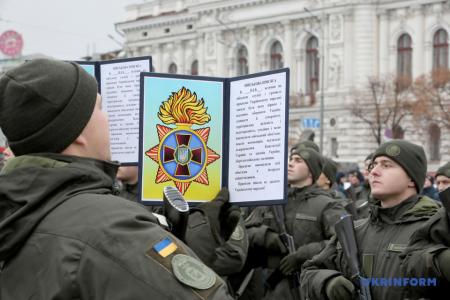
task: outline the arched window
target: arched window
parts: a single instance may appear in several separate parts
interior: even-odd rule
[[[398,38],[397,49],[397,77],[408,79],[412,78],[412,45],[411,38],[409,34],[403,34]]]
[[[319,79],[319,67],[318,44],[318,39],[313,36],[308,39],[306,46],[306,92],[313,96],[318,89]]]
[[[270,49],[270,68],[271,70],[278,69],[283,67],[283,51],[281,43],[279,41],[275,41],[272,45]]]
[[[175,63],[171,63],[169,66],[168,73],[172,74],[176,74],[177,72],[177,65]]]
[[[198,60],[194,60],[191,65],[191,75],[198,75]]]
[[[429,132],[429,139],[428,143],[429,149],[429,158],[431,161],[435,161],[440,160],[440,156],[441,136],[441,131],[439,127],[436,123],[431,123],[428,130]]]
[[[448,68],[448,36],[447,32],[443,29],[439,29],[434,35],[433,42],[433,70],[444,69]]]
[[[248,52],[246,47],[242,45],[239,49],[237,53],[237,74],[238,76],[243,75],[245,75],[249,73],[248,60]]]

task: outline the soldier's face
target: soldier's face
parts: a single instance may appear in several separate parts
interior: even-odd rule
[[[436,178],[436,182],[439,192],[441,192],[450,187],[450,178],[443,175],[438,175]]]
[[[136,166],[120,166],[118,170],[116,177],[124,183],[133,184],[137,183],[138,179],[138,167]]]
[[[348,180],[351,184],[353,186],[357,186],[361,184],[358,178],[358,177],[353,174],[349,174],[348,176]]]
[[[318,186],[326,190],[330,189],[330,180],[323,174],[325,173],[321,173],[321,174],[317,180],[316,182],[317,186]]]
[[[305,183],[310,177],[312,181],[312,177],[309,170],[309,169],[305,161],[297,154],[292,154],[290,158],[288,166],[288,181],[291,185],[298,186],[305,186]]]
[[[410,192],[411,188],[415,189],[414,184],[402,167],[394,161],[384,156],[378,156],[370,167],[369,180],[372,196],[378,200],[405,200]]]

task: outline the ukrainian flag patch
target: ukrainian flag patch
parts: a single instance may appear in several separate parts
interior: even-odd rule
[[[153,248],[159,255],[165,258],[166,257],[176,251],[177,247],[177,246],[171,239],[167,237],[154,245]]]

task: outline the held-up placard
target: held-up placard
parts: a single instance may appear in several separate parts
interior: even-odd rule
[[[287,183],[287,141],[288,119],[289,69],[282,69],[273,71],[226,79],[222,78],[152,73],[141,73],[140,143],[139,149],[140,177],[140,198],[142,203],[149,205],[161,204],[161,197],[164,186],[176,186],[190,204],[212,200],[222,187],[228,187],[230,194],[230,202],[242,205],[257,205],[280,204],[286,201]]]
[[[112,160],[118,161],[123,165],[138,165],[139,141],[139,107],[140,85],[140,72],[149,72],[151,68],[151,57],[136,57],[116,60],[93,62],[78,62],[85,70],[96,78],[99,85],[99,92],[102,97],[102,108],[108,115],[110,127],[110,139]]]

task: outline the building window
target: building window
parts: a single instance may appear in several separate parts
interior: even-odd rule
[[[194,60],[191,65],[191,75],[198,75],[198,60]]]
[[[270,49],[270,69],[273,70],[278,69],[283,67],[282,45],[281,44],[279,41],[275,41],[272,45]]]
[[[334,138],[331,138],[331,156],[334,157],[338,157],[338,142],[336,137],[332,137]]]
[[[192,24],[188,24],[186,28],[189,30],[190,30],[194,27],[193,26]]]
[[[165,28],[164,31],[166,33],[170,33],[170,28]]]
[[[237,55],[237,74],[238,76],[243,75],[245,75],[249,73],[248,60],[248,52],[246,47],[242,45],[239,49]]]
[[[409,80],[412,78],[412,47],[411,38],[409,34],[403,34],[398,38],[397,51],[397,76],[402,79]]]
[[[317,90],[318,90],[319,80],[319,67],[318,44],[318,39],[313,36],[308,39],[306,46],[306,92],[310,94],[311,97],[314,97]]]
[[[434,35],[433,42],[433,70],[443,69],[447,69],[448,67],[448,36],[447,32],[443,29],[439,29]]]
[[[434,123],[432,123],[429,127],[429,139],[428,143],[429,149],[429,159],[432,161],[436,161],[440,160],[440,156],[441,136],[441,131],[438,125]]]
[[[177,72],[177,65],[175,63],[171,63],[168,70],[168,73],[172,74],[176,74]]]

